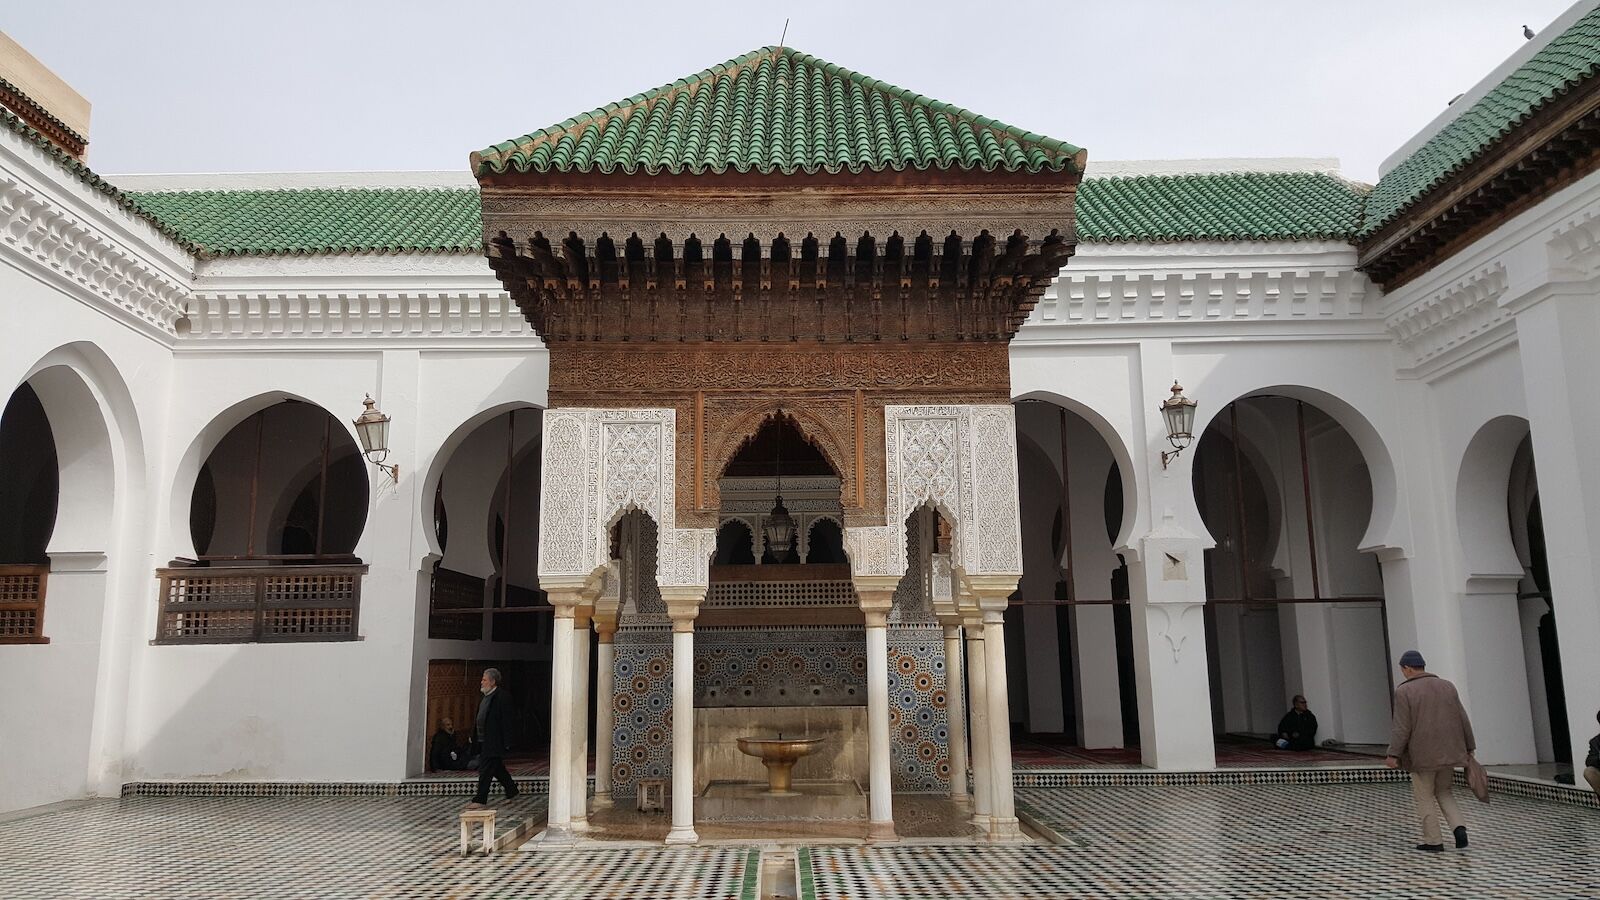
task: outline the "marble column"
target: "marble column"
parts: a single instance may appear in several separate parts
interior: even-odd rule
[[[988,837],[993,841],[1015,841],[1023,838],[1015,811],[1012,771],[1008,685],[1003,616],[1010,596],[1017,584],[1018,576],[992,576],[974,575],[968,577],[981,609],[985,636],[984,645],[988,723],[989,768],[991,773],[991,812]]]
[[[992,813],[992,774],[990,764],[990,745],[988,737],[988,712],[987,671],[984,634],[980,618],[971,618],[966,621],[964,630],[966,639],[967,659],[967,698],[970,709],[971,733],[970,737],[973,799],[973,823],[988,830]]]
[[[551,733],[549,787],[547,826],[542,839],[546,843],[569,843],[575,840],[571,823],[572,752],[574,641],[572,622],[581,597],[576,589],[557,589],[546,583],[545,587],[554,610],[552,634],[552,670]]]
[[[571,825],[575,831],[587,831],[588,758],[589,690],[590,633],[592,606],[580,606],[575,610],[573,636],[572,738],[571,743],[572,762]]]
[[[617,624],[614,618],[608,621],[597,616],[594,623],[597,634],[596,657],[597,675],[594,701],[595,719],[595,787],[593,806],[597,809],[612,807],[611,778],[615,718],[613,706],[614,690],[614,640]]]
[[[860,605],[865,617],[866,659],[868,682],[869,806],[869,841],[893,841],[898,839],[894,828],[892,798],[892,752],[889,731],[887,616],[892,606],[895,586],[900,578],[891,576],[859,576],[855,580]]]
[[[952,800],[963,804],[969,801],[967,785],[967,745],[964,695],[965,691],[963,668],[961,626],[957,623],[944,625],[944,640],[947,711],[950,725],[948,755],[950,770],[950,795]]]
[[[694,620],[706,592],[706,587],[662,586],[661,590],[673,628],[672,672],[673,676],[672,736],[673,743],[672,768],[671,828],[665,840],[668,845],[693,844],[698,842],[694,814],[695,781],[694,764]]]

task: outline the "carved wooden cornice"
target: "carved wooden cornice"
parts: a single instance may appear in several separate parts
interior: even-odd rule
[[[1000,178],[989,172],[962,178],[902,173],[861,182],[740,177],[669,180],[588,176],[547,184],[485,182],[482,201],[487,254],[492,269],[551,346],[569,342],[872,341],[1009,340],[1076,245],[1071,209],[1077,180],[1069,175]]]
[[[1535,204],[1600,167],[1600,79],[1589,78],[1580,86],[1539,110],[1487,150],[1484,156],[1431,190],[1419,204],[1360,243],[1359,268],[1388,292],[1406,283]]]

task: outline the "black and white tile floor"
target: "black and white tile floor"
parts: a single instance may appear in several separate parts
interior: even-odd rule
[[[1419,840],[1407,784],[1248,785],[1019,790],[1019,803],[1068,841],[1067,845],[982,848],[897,847],[877,848],[815,848],[810,853],[817,900],[876,897],[919,898],[1299,898],[1600,898],[1600,814],[1591,809],[1496,795],[1486,807],[1458,787],[1473,847],[1427,855],[1412,849]]]
[[[29,898],[370,898],[534,897],[552,900],[710,898],[737,898],[748,854],[747,848],[622,849],[572,853],[511,852],[490,857],[458,856],[456,818],[462,798],[255,797],[134,798],[84,804],[0,824],[0,897],[10,900]],[[508,814],[543,817],[543,800],[519,800],[507,807]]]
[[[1600,898],[1600,811],[1499,795],[1486,807],[1461,792],[1474,841],[1470,851],[1418,854],[1407,784],[1383,783],[1023,789],[1018,798],[1030,813],[1068,839],[1066,845],[813,847],[803,857],[802,891],[818,898],[1361,897]],[[455,854],[457,797],[139,797],[74,804],[0,821],[0,898],[368,897],[710,898],[737,897],[748,888],[749,847],[642,848],[461,858]],[[540,816],[541,799],[514,803],[516,814]]]

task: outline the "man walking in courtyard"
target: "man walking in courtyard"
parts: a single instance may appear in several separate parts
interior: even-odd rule
[[[1585,761],[1584,778],[1597,795],[1600,795],[1600,734],[1596,734],[1589,742],[1587,756]],[[1596,719],[1600,723],[1600,712],[1597,712]]]
[[[1471,725],[1454,684],[1425,671],[1425,660],[1418,650],[1406,650],[1398,662],[1406,680],[1395,689],[1393,708],[1393,727],[1385,764],[1390,768],[1402,767],[1409,770],[1417,812],[1422,824],[1423,841],[1416,849],[1427,852],[1443,852],[1439,818],[1442,814],[1452,828],[1456,849],[1468,847],[1465,823],[1451,792],[1454,769],[1465,764],[1476,747]]]
[[[480,682],[480,689],[483,695],[477,714],[475,727],[481,746],[478,769],[479,773],[477,791],[468,808],[483,808],[487,803],[492,780],[497,780],[501,783],[508,801],[515,798],[520,792],[505,766],[504,758],[509,748],[510,732],[511,700],[506,691],[500,688],[501,674],[497,668],[484,669]]]

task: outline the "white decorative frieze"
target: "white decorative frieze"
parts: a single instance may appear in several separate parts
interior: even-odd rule
[[[1551,271],[1586,280],[1600,273],[1600,210],[1588,208],[1557,227],[1553,232],[1548,243]]]
[[[1497,261],[1404,307],[1386,320],[1386,328],[1409,359],[1412,366],[1420,365],[1500,327],[1509,325],[1513,316],[1498,303],[1509,285],[1505,266]]]
[[[188,304],[188,339],[212,339],[362,337],[408,337],[438,339],[532,335],[534,331],[510,296],[500,291],[443,292],[259,293],[225,292],[195,294]]]
[[[181,315],[188,287],[151,264],[143,256],[113,239],[104,225],[85,220],[44,193],[31,187],[7,172],[0,175],[0,248],[70,284],[72,289],[85,291],[95,300],[113,307],[116,311],[167,334],[175,333],[174,323]]]
[[[1208,272],[1140,272],[1080,274],[1069,266],[1047,290],[1028,319],[1026,325],[1254,321],[1362,318],[1366,299],[1373,290],[1365,275],[1351,268],[1274,271],[1267,270]]]

